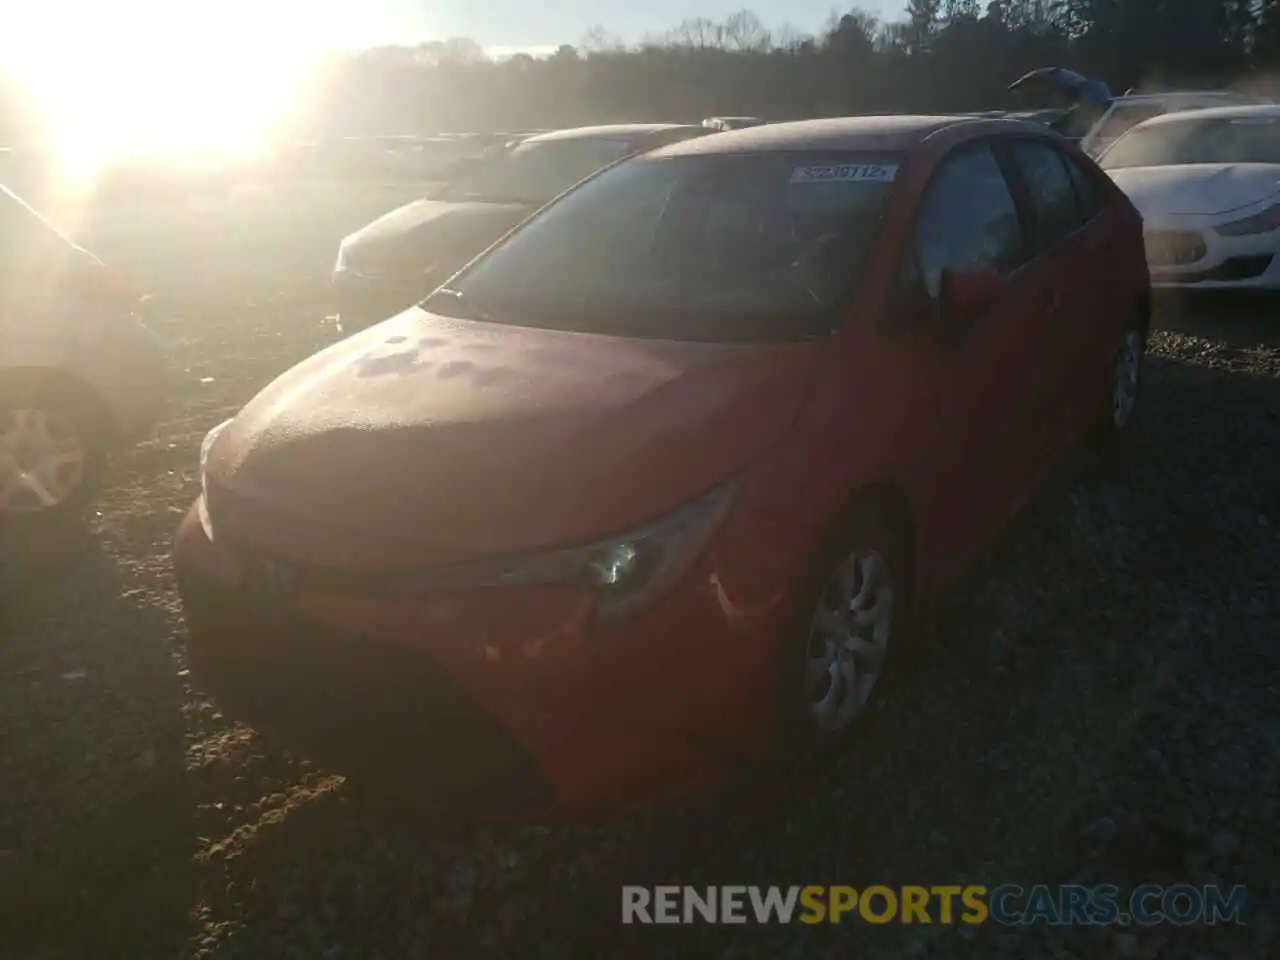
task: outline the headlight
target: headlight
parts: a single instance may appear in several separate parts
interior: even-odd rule
[[[1215,232],[1223,236],[1232,237],[1256,235],[1270,232],[1280,228],[1280,203],[1276,203],[1256,214],[1220,225],[1214,227]]]
[[[199,520],[206,537],[213,541],[214,535],[212,525],[208,511],[207,500],[206,469],[208,458],[214,443],[223,430],[232,422],[228,419],[217,425],[208,432],[202,441],[199,453],[199,472],[201,487],[201,493],[197,507]]]
[[[596,589],[598,619],[613,620],[638,611],[686,572],[728,514],[740,483],[734,481],[717,487],[659,521],[621,535],[587,545],[516,558],[461,565],[436,571],[396,576],[387,584],[392,592],[412,594],[454,589],[553,584],[579,584]]]

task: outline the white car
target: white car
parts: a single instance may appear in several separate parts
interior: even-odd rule
[[[1100,156],[1099,165],[1129,197],[1145,220],[1147,256],[1153,286],[1205,289],[1280,289],[1280,104],[1214,108],[1169,114],[1137,124]]]
[[[1120,137],[1137,124],[1152,118],[1182,111],[1221,107],[1271,104],[1269,100],[1229,90],[1208,90],[1204,91],[1171,91],[1160,93],[1128,93],[1111,99],[1106,109],[1080,138],[1079,145],[1084,152],[1096,158]]]
[[[7,535],[24,530],[41,535],[59,528],[62,520],[76,521],[99,485],[108,454],[148,434],[161,410],[168,376],[161,345],[137,317],[140,302],[101,259],[67,238],[15,194],[0,185],[0,533]]]
[[[1106,84],[1065,68],[1050,66],[1032,70],[1009,85],[1010,92],[1056,105],[1057,109],[1044,111],[1041,117],[1036,118],[1070,139],[1075,140],[1086,154],[1096,158],[1113,142],[1136,124],[1154,117],[1177,111],[1225,106],[1270,103],[1270,99],[1231,90],[1178,90],[1141,93],[1131,89],[1120,96],[1113,96]]]

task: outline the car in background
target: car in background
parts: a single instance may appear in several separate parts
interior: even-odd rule
[[[604,816],[702,787],[750,761],[807,756],[846,738],[910,640],[909,610],[959,580],[1065,454],[1084,440],[1121,444],[1132,423],[1149,321],[1150,292],[1138,212],[1089,159],[1041,125],[1013,121],[911,116],[814,120],[718,134],[631,157],[590,177],[524,222],[411,310],[333,345],[288,371],[207,436],[199,455],[202,492],[177,532],[174,555],[193,681],[235,714],[376,792],[414,792],[421,809],[482,819]]]
[[[702,125],[710,129],[718,131],[725,131],[749,128],[755,126],[763,125],[765,121],[756,117],[737,116],[739,117],[713,117],[703,120]]]
[[[636,123],[560,130],[516,140],[475,161],[463,157],[452,170],[452,179],[427,196],[384,215],[342,240],[333,273],[339,323],[345,332],[359,330],[410,307],[528,215],[593,172],[628,155],[714,132],[699,125],[664,123]]]
[[[1046,115],[1044,119],[1055,131],[1077,142],[1086,154],[1096,157],[1133,125],[1150,118],[1182,110],[1221,106],[1271,103],[1269,99],[1229,90],[1171,91],[1140,93],[1131,89],[1119,96],[1113,96],[1106,84],[1061,67],[1043,67],[1029,72],[1010,84],[1009,91],[1023,95],[1047,97],[1062,111],[1057,115]]]
[[[1080,141],[1081,150],[1096,158],[1113,142],[1136,124],[1151,118],[1187,110],[1196,110],[1214,107],[1240,105],[1263,105],[1273,102],[1263,98],[1226,90],[1208,90],[1127,94],[1113,99],[1104,113]]]
[[[1106,111],[1114,98],[1109,88],[1104,82],[1089,78],[1069,69],[1053,66],[1046,66],[1029,71],[1011,83],[1007,89],[1018,97],[1045,104],[1036,114],[1029,116],[1023,111],[1024,118],[1044,123],[1056,132],[1077,144],[1089,133],[1090,129]]]
[[[1136,125],[1099,157],[1099,164],[1141,212],[1145,223],[1147,257],[1154,286],[1205,289],[1280,290],[1280,104],[1213,108],[1164,115]]]
[[[98,488],[109,453],[146,435],[155,422],[164,394],[166,372],[160,345],[140,319],[141,301],[112,269],[92,253],[73,242],[11,190],[0,185],[0,531],[49,531],[78,516]]]

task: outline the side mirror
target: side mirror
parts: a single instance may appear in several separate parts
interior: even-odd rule
[[[1004,289],[1005,281],[998,271],[988,266],[976,266],[961,268],[944,268],[940,280],[939,301],[943,314],[947,317],[964,320],[970,319],[997,301]]]

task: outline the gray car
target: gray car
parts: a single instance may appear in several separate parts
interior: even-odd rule
[[[626,156],[716,131],[700,125],[665,123],[635,123],[560,130],[528,137],[509,144],[461,170],[452,180],[423,198],[392,211],[345,238],[340,245],[333,277],[341,326],[347,332],[362,329],[412,306],[534,211],[592,173]]]
[[[107,458],[116,449],[148,435],[161,408],[167,376],[161,346],[139,318],[141,302],[104,261],[72,241],[14,193],[0,185],[0,529],[45,531],[62,519],[77,519],[99,484]]]

